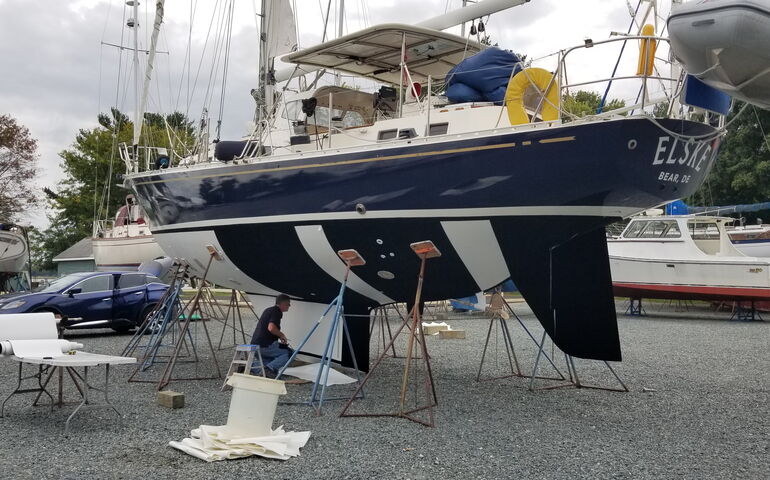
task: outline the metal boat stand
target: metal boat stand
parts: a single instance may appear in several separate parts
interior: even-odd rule
[[[535,368],[531,374],[526,374],[521,372],[518,362],[515,362],[516,370],[517,374],[509,375],[501,378],[517,377],[524,378],[555,381],[565,381],[569,379],[561,372],[549,354],[542,349],[542,355],[554,371],[558,377],[544,376],[538,376]],[[507,301],[501,291],[498,298],[493,297],[494,302],[502,302],[502,308],[500,314],[504,319],[507,314],[508,318],[512,317],[516,319],[521,328],[536,347],[539,353],[541,350],[541,344],[531,332],[523,321]],[[500,320],[501,323],[507,332],[508,345],[510,346],[510,353],[512,358],[516,359],[512,338],[506,320]],[[482,355],[482,364],[484,360]],[[482,366],[480,364],[480,372]],[[479,380],[479,375],[476,379]]]
[[[136,334],[122,354],[126,356],[131,355],[136,348],[144,348],[144,355],[139,361],[136,368],[129,378],[128,382],[149,383],[157,383],[157,390],[162,390],[173,380],[195,380],[218,379],[222,376],[216,356],[216,351],[211,340],[205,320],[205,313],[201,309],[206,287],[206,277],[214,260],[222,260],[215,247],[207,245],[209,260],[193,297],[183,305],[180,299],[182,287],[187,266],[178,275],[167,292],[168,296],[159,303],[159,307],[151,319]],[[206,342],[210,351],[216,375],[204,376],[198,373],[197,364],[201,361],[196,344],[198,324],[203,330]],[[155,364],[161,362],[161,358],[167,359],[165,367],[159,379],[144,379],[136,378],[139,373],[147,370]],[[173,376],[174,369],[178,363],[196,363],[195,376],[183,378]],[[150,339],[144,347],[139,346],[140,338],[147,331],[150,335]],[[159,355],[160,347],[167,347],[172,349],[168,356]],[[189,327],[194,316],[200,316],[200,321],[195,324],[194,331]],[[163,343],[169,339],[171,343]]]
[[[394,358],[403,358],[398,356],[395,349],[395,345],[392,343],[393,337],[390,321],[390,317],[388,312],[390,309],[390,305],[383,305],[376,308],[372,311],[371,325],[369,331],[369,338],[370,343],[376,329],[377,332],[376,338],[377,344],[377,353],[379,354],[380,350],[380,346],[385,347],[390,341],[391,347],[384,352],[390,351],[393,354],[386,354]],[[396,312],[403,323],[404,319],[396,306]]]
[[[745,308],[740,301],[736,302],[735,303],[733,311],[730,320],[745,321],[763,321],[762,317],[755,307],[755,301],[751,299],[751,304],[750,308]]]
[[[642,298],[628,298],[628,306],[625,311],[625,315],[634,316],[646,316],[646,312],[642,304]]]
[[[431,258],[439,257],[441,253],[430,240],[411,244],[410,246],[420,259],[420,267],[414,303],[410,315],[411,326],[407,320],[398,328],[390,342],[379,356],[357,389],[345,405],[339,415],[341,417],[392,417],[403,418],[430,427],[434,427],[434,419],[433,410],[438,404],[429,356],[422,326],[422,320],[420,309],[426,261]],[[370,379],[395,342],[399,335],[408,325],[409,327],[405,365],[401,382],[398,411],[388,413],[348,413],[349,409],[359,393]],[[412,408],[406,404],[410,381],[412,359],[422,360],[425,368],[425,375],[423,382],[426,403]],[[416,342],[419,346],[422,354],[420,358],[414,357],[414,347]],[[424,420],[414,415],[424,411],[428,411],[428,421]]]
[[[540,358],[545,355],[544,349],[547,333],[544,329],[539,346],[538,353],[535,362],[532,375],[530,379],[529,386],[529,391],[542,390],[548,390],[562,388],[583,388],[619,392],[629,392],[628,388],[621,378],[607,361],[602,361],[620,385],[622,388],[614,388],[588,384],[581,382],[577,370],[575,366],[574,357],[564,354],[568,375],[568,379],[567,383],[536,388],[534,386],[535,379],[537,379],[537,372],[539,365]]]
[[[206,323],[205,319],[201,318],[201,321],[196,323],[196,331],[198,323],[202,325],[206,341],[209,348],[216,372],[216,376],[202,376],[197,374],[193,377],[181,378],[173,377],[173,371],[179,358],[186,335],[190,336],[190,344],[195,348],[195,341],[189,333],[191,320],[196,313],[201,313],[201,305],[202,293],[206,285],[206,278],[210,269],[211,265],[214,260],[221,261],[222,257],[213,245],[207,245],[206,247],[209,253],[209,259],[201,279],[201,284],[193,297],[185,306],[180,313],[180,317],[184,314],[184,319],[181,325],[181,331],[172,354],[160,379],[157,385],[159,391],[166,387],[173,380],[195,380],[220,379],[222,375],[216,356],[216,351],[211,340]]]
[[[242,292],[232,289],[229,301],[222,320],[223,326],[218,345],[217,350],[229,349],[241,343],[248,344],[246,331],[243,324],[241,309],[243,304],[251,310],[255,318],[259,318],[255,311]],[[227,345],[223,348],[222,344],[226,331],[229,325],[232,320],[232,345]],[[236,339],[236,333],[241,333],[242,342]]]
[[[392,353],[386,353],[386,355],[392,358],[403,359],[406,357],[397,353],[395,347],[394,335],[390,323],[391,317],[388,312],[392,309],[395,313],[399,320],[399,326],[404,325],[410,332],[412,328],[409,322],[411,314],[409,311],[405,317],[400,311],[399,304],[391,304],[389,305],[381,305],[374,310],[374,319],[370,316],[365,317],[370,320],[370,326],[369,337],[370,341],[376,329],[379,332],[376,338],[377,344],[377,349],[375,353],[379,354],[381,347]],[[418,336],[415,340],[419,344],[420,340]],[[417,355],[412,358],[419,358]],[[424,316],[420,317],[424,320]]]
[[[167,291],[158,303],[157,307],[148,317],[142,326],[138,329],[121,354],[123,356],[134,356],[137,349],[143,351],[134,371],[129,377],[128,382],[154,383],[154,381],[138,379],[137,374],[146,371],[156,363],[166,363],[170,355],[160,353],[163,348],[174,348],[181,330],[180,314],[185,309],[180,300],[181,293],[188,267],[180,265]],[[187,355],[192,357],[192,361],[197,361],[197,354],[189,330],[183,343]]]
[[[504,306],[506,303],[501,291],[498,287],[491,296],[490,305],[487,311],[491,314],[489,325],[476,379],[476,381],[484,381],[495,380],[514,377],[523,377],[512,340],[507,321],[510,317]],[[503,341],[510,370],[510,374],[501,375],[482,379],[481,375],[486,357],[493,329],[495,330],[495,354],[497,351],[497,343],[498,333],[502,334]],[[495,327],[499,325],[499,331]],[[497,355],[495,355],[495,361],[497,361]]]
[[[278,381],[318,328],[331,309],[335,309],[322,355],[318,364],[318,370],[312,389],[310,397],[307,401],[299,402],[282,401],[281,404],[305,404],[311,406],[315,411],[316,415],[320,415],[324,400],[344,400],[348,397],[336,397],[324,398],[333,354],[340,325],[342,328],[352,361],[356,376],[357,389],[352,398],[363,398],[364,394],[357,362],[344,313],[344,296],[351,267],[364,265],[365,261],[356,250],[349,249],[337,251],[338,255],[346,265],[344,275],[338,295],[330,303],[296,349],[295,349],[286,363],[276,375]]]

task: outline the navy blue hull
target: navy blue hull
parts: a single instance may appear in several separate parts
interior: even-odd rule
[[[555,342],[569,355],[606,360],[620,360],[620,350],[603,226],[619,218],[691,194],[702,184],[715,159],[719,140],[683,143],[670,133],[705,137],[716,130],[690,121],[659,121],[665,129],[642,117],[462,139],[444,137],[427,145],[421,138],[348,154],[344,151],[298,156],[282,161],[268,159],[248,164],[208,166],[204,168],[168,170],[133,176],[127,180],[154,223],[153,232],[167,254],[177,256],[175,244],[184,232],[210,232],[238,270],[267,289],[312,302],[328,302],[338,293],[338,279],[330,273],[329,256],[319,258],[317,242],[328,243],[328,252],[354,247],[368,262],[354,271],[366,288],[349,288],[345,311],[361,313],[383,301],[412,302],[419,262],[408,244],[431,239],[443,254],[429,262],[423,296],[428,300],[463,297],[512,279]],[[351,326],[359,364],[366,364],[368,345],[365,325]],[[244,288],[226,275],[216,282],[232,288]]]
[[[267,161],[194,170],[178,169],[128,180],[157,228],[189,228],[188,223],[293,215],[352,213],[360,203],[370,212],[515,207],[617,207],[640,210],[692,194],[701,184],[712,164],[718,145],[716,141],[687,145],[676,141],[647,119],[629,119],[509,134],[483,138],[424,144],[402,142],[396,146],[361,152],[306,156],[284,162]],[[668,120],[663,122],[667,128],[688,135],[704,135],[714,131],[703,124]]]

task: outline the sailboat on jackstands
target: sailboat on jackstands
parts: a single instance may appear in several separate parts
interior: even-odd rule
[[[137,203],[134,195],[130,194],[125,197],[124,204],[119,207],[112,218],[98,217],[94,219],[92,238],[93,253],[97,270],[111,271],[118,270],[136,270],[142,264],[166,255],[153,237],[150,226],[151,221],[146,215],[142,206]],[[139,1],[130,0],[125,4],[132,8],[133,16],[126,21],[126,26],[133,34],[133,69],[135,112],[133,127],[134,144],[138,142],[142,132],[143,122],[143,113],[147,100],[147,95],[139,96],[139,84],[138,13]],[[149,62],[145,77],[145,91],[152,72],[152,62],[164,13],[164,2],[159,0],[156,4],[156,12],[152,36]],[[106,178],[107,186],[104,193],[103,205],[109,205],[111,190],[109,186],[113,172],[111,164]],[[116,128],[119,123],[116,118]],[[113,214],[105,211],[104,214]]]
[[[660,58],[668,39],[646,32],[572,47],[542,60],[542,67],[511,59],[506,65],[477,63],[490,47],[441,30],[478,16],[485,2],[415,25],[381,24],[285,55],[283,60],[293,65],[288,76],[273,70],[271,61],[262,62],[262,113],[254,132],[241,144],[220,147],[215,159],[174,161],[166,168],[156,168],[152,147],[139,151],[125,144],[120,151],[127,167],[126,186],[131,187],[153,223],[153,233],[165,252],[187,260],[201,272],[213,247],[223,258],[212,264],[208,277],[217,284],[249,292],[256,304],[271,302],[278,291],[291,295],[296,322],[287,322],[299,339],[335,294],[345,270],[335,251],[355,248],[367,261],[350,274],[345,305],[347,314],[365,315],[372,306],[413,300],[418,260],[410,249],[412,242],[431,240],[443,255],[430,261],[423,296],[427,301],[467,296],[512,279],[555,343],[568,354],[584,358],[619,361],[621,357],[604,226],[616,220],[690,194],[701,185],[714,162],[723,132],[724,117],[710,111],[696,115],[675,96],[686,80],[677,65]],[[570,85],[567,74],[578,52],[615,46],[623,41],[640,44],[638,70]],[[577,118],[563,108],[562,99],[573,89],[593,84],[605,86],[614,81],[633,82],[639,97],[630,105]],[[275,83],[317,69],[341,72],[381,84],[373,93],[334,85],[318,87],[291,101],[277,92]],[[493,74],[502,79],[500,97],[451,97],[450,87],[458,81],[473,89],[474,78],[488,80]],[[368,324],[356,316],[349,329],[360,366],[368,363]],[[288,8],[290,2],[274,0],[269,5]],[[338,358],[349,364],[344,347]]]
[[[165,254],[153,237],[145,214],[141,207],[136,203],[134,195],[130,194],[126,196],[125,203],[118,209],[113,220],[97,220],[94,224],[92,243],[94,258],[97,270],[136,270],[142,263],[155,259]]]

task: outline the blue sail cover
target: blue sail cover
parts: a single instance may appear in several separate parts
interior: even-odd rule
[[[754,212],[766,210],[770,210],[770,202],[764,202],[752,204],[742,204],[722,206],[714,206],[696,207],[690,206],[679,200],[666,204],[665,211],[666,215],[708,214],[717,215],[721,215],[733,213]]]
[[[464,60],[450,70],[447,76],[446,97],[453,103],[477,102],[488,101],[502,104],[509,80],[514,74],[521,70],[519,57],[511,52],[494,47],[490,47]]]

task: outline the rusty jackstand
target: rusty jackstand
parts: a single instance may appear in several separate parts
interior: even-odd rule
[[[439,257],[441,254],[431,241],[423,241],[409,245],[421,260],[414,305],[410,314],[412,323],[405,321],[397,330],[362,382],[343,408],[340,417],[375,417],[379,416],[400,417],[430,427],[434,426],[433,408],[438,404],[428,352],[422,327],[422,322],[419,305],[421,301],[426,261],[431,258]],[[398,411],[390,413],[348,413],[348,409],[356,398],[359,392],[370,379],[378,366],[386,356],[401,332],[409,325],[406,358],[400,392]],[[427,404],[408,409],[406,402],[409,386],[411,364],[414,357],[414,345],[416,341],[419,345],[422,352],[421,358],[424,362],[426,374],[423,384]],[[414,413],[428,410],[428,422],[416,417]]]

